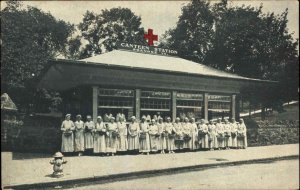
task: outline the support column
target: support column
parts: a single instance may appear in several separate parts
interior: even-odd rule
[[[135,115],[136,119],[140,120],[140,108],[141,102],[140,104],[141,91],[140,89],[136,89],[135,92]]]
[[[235,118],[236,120],[236,95],[232,95],[231,98],[231,118]]]
[[[203,98],[203,104],[204,114],[204,118],[207,122],[208,120],[208,93],[204,93]]]
[[[93,121],[96,122],[98,114],[98,87],[96,86],[91,87],[93,88],[93,102],[92,100],[93,106],[93,114],[92,112]]]
[[[172,91],[172,111],[171,109],[172,113],[172,121],[175,122],[175,119],[177,114],[176,110],[177,112],[176,108],[177,102],[176,98],[177,96],[177,91]]]

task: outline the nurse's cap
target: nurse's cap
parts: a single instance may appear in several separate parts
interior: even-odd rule
[[[102,119],[102,117],[100,116],[98,116],[97,119]]]
[[[93,118],[89,115],[88,114],[86,118],[89,119]]]
[[[137,118],[134,116],[132,116],[131,119],[134,120]]]
[[[75,116],[77,117],[75,118],[81,118],[83,117],[79,114]]]
[[[157,120],[153,119],[152,118],[151,122],[155,122]]]
[[[111,117],[110,120],[115,120],[115,117]]]
[[[66,114],[65,118],[66,117],[70,117],[72,115],[70,114]]]
[[[171,118],[169,117],[167,117],[167,120],[171,120]]]
[[[163,118],[162,117],[158,117],[158,120],[163,120]]]
[[[180,118],[179,117],[176,117],[175,121],[176,120],[180,121]]]

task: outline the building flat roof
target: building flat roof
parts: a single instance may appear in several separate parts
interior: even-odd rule
[[[115,50],[106,53],[83,59],[75,61],[78,62],[86,62],[98,64],[105,64],[111,66],[122,66],[126,67],[133,68],[167,71],[184,73],[191,74],[199,74],[209,76],[236,79],[252,80],[263,81],[263,80],[256,79],[244,77],[235,74],[222,71],[213,68],[208,66],[191,61],[182,58],[176,57],[147,54],[140,53],[121,50]]]

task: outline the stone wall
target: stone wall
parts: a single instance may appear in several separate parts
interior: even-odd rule
[[[249,123],[250,124],[248,128],[247,127],[248,146],[259,146],[284,144],[288,144],[299,143],[299,121],[285,121],[279,120],[281,121],[258,121],[257,120],[256,125],[252,125]],[[247,121],[246,124],[247,126]]]

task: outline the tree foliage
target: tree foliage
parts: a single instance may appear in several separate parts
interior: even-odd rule
[[[33,103],[35,96],[37,92],[33,84],[33,82],[47,63],[48,59],[54,58],[65,53],[69,38],[74,31],[74,26],[61,20],[55,19],[50,13],[46,13],[37,8],[29,6],[25,9],[20,2],[14,1],[8,1],[6,7],[1,12],[1,84],[2,92],[5,91],[18,103],[21,108]],[[44,91],[44,98],[51,96],[51,92]]]
[[[182,14],[179,19],[175,28],[168,31],[165,35],[163,46],[173,48],[177,47],[180,53],[179,56],[223,70],[241,75],[247,77],[279,81],[279,85],[276,89],[274,96],[278,99],[283,99],[287,100],[298,97],[299,76],[298,54],[297,52],[298,42],[293,39],[287,28],[287,18],[288,10],[285,10],[280,16],[273,13],[266,14],[262,12],[263,5],[257,8],[249,6],[228,6],[227,0],[223,0],[219,3],[211,4],[203,1],[193,0],[182,9]],[[261,98],[262,101],[271,98]]]
[[[100,54],[104,51],[110,51],[117,48],[117,42],[123,41],[131,43],[145,44],[145,40],[143,38],[144,30],[141,26],[141,18],[133,13],[130,9],[126,8],[113,8],[109,10],[106,9],[101,11],[99,14],[88,11],[86,12],[82,21],[78,27],[80,34],[82,38],[82,44],[83,48],[79,51],[75,52],[73,58],[83,58],[92,56],[98,54]],[[78,46],[78,40],[73,42]],[[79,47],[69,46],[75,49]]]

